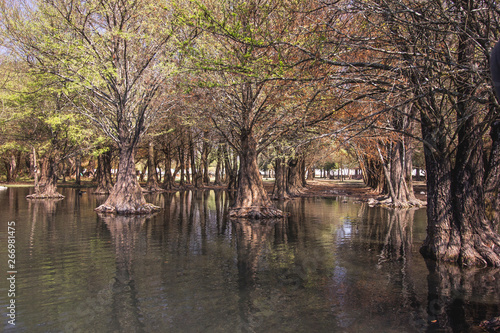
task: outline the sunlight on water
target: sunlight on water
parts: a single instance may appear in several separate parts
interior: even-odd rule
[[[150,217],[100,217],[92,210],[106,198],[86,193],[80,196],[74,189],[61,189],[66,199],[58,201],[29,201],[24,198],[31,188],[11,188],[0,193],[3,223],[13,219],[17,224],[17,324],[15,329],[3,322],[4,332],[404,332],[439,331],[474,331],[481,320],[500,315],[500,273],[494,269],[462,271],[455,267],[425,262],[417,251],[425,236],[426,220],[425,209],[398,211],[370,207],[342,197],[330,199],[295,199],[279,205],[291,214],[285,219],[262,221],[229,220],[227,214],[229,201],[227,193],[210,191],[168,193],[148,196],[148,200],[162,207],[162,211]],[[5,281],[0,287],[0,305],[5,313],[8,287]],[[0,242],[5,245],[6,227],[0,230]],[[0,270],[7,271],[6,260],[1,259]],[[1,246],[0,257],[6,258],[6,246]]]

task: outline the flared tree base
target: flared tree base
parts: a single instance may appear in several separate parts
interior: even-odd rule
[[[150,214],[155,212],[161,210],[161,208],[151,204],[148,203],[144,204],[136,205],[126,204],[114,206],[107,205],[105,204],[101,205],[95,209],[96,212],[104,214],[109,214],[132,215],[137,215]]]
[[[258,219],[266,219],[286,217],[286,213],[278,209],[271,207],[259,207],[256,206],[252,207],[230,208],[229,214],[230,218],[237,218]]]
[[[112,186],[108,187],[104,187],[100,186],[98,187],[91,193],[99,195],[104,194],[109,194],[111,191],[113,187]]]
[[[480,232],[473,232],[470,234],[460,236],[457,232],[453,232],[449,237],[443,230],[436,228],[434,237],[429,238],[429,235],[420,249],[420,253],[426,258],[447,262],[456,263],[462,266],[485,266],[500,267],[500,236],[491,230],[484,230]]]

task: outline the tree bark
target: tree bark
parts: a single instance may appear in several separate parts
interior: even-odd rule
[[[45,156],[40,160],[41,168],[41,177],[36,187],[35,185],[35,193],[27,196],[28,199],[36,199],[59,198],[64,198],[64,196],[57,192],[58,165],[58,158],[54,156]]]
[[[301,187],[304,188],[307,186],[306,175],[306,161],[304,156],[302,155],[303,156],[299,157],[299,174],[301,182]]]
[[[284,200],[289,198],[286,188],[287,171],[286,164],[283,158],[275,158],[275,183],[273,193],[273,199],[278,200]]]
[[[313,166],[309,166],[311,167],[307,168],[307,178],[305,179],[310,180],[314,180],[315,176],[315,170]]]
[[[299,163],[299,158],[295,157],[288,160],[288,172],[286,178],[286,191],[289,196],[294,197],[300,195],[302,191],[301,192],[302,186],[302,182],[300,170],[301,163]]]
[[[75,156],[75,184],[79,186],[81,185],[81,157],[79,154],[76,158]]]
[[[200,172],[199,167],[196,162],[196,145],[192,138],[190,138],[189,150],[190,156],[191,171],[192,183],[195,188],[200,188],[202,184],[202,175]]]
[[[147,162],[148,172],[148,179],[147,179],[145,191],[148,192],[157,192],[162,191],[158,184],[158,177],[156,169],[156,164],[154,146],[154,144],[151,140],[148,145],[148,158]]]
[[[499,227],[500,221],[500,120],[496,120],[491,126],[490,135],[492,142],[492,146],[487,165],[485,177],[485,193],[486,213],[488,218],[491,222],[494,229]]]
[[[223,168],[223,157],[222,146],[218,145],[220,146],[217,149],[217,162],[216,166],[214,184],[215,186],[219,186],[222,185],[222,175],[221,175]]]
[[[231,163],[228,148],[226,145],[224,148],[224,157],[226,173],[227,183],[227,189],[230,190],[234,190],[238,187],[237,180],[238,175],[237,168],[237,156],[235,155],[233,156],[233,160]]]
[[[98,159],[97,171],[96,173],[97,187],[93,193],[96,194],[106,194],[110,193],[113,187],[111,172],[111,160],[112,152],[110,148],[108,151],[99,155],[97,159]]]
[[[18,169],[20,156],[20,152],[15,153],[17,154],[12,153],[10,154],[9,155],[8,159],[4,162],[6,171],[7,172],[6,179],[7,182],[15,182],[16,179],[18,175]]]
[[[169,145],[163,150],[165,157],[165,173],[163,185],[163,189],[168,190],[172,190],[175,186],[175,172],[173,175],[171,170],[172,166],[171,148],[169,143]]]
[[[241,142],[240,161],[240,167],[238,177],[238,185],[234,204],[230,211],[230,216],[235,218],[242,217],[258,219],[263,218],[268,218],[281,217],[285,214],[279,210],[273,207],[265,189],[259,171],[257,161],[257,143],[251,132],[243,131],[240,137]]]
[[[482,132],[478,115],[473,111],[473,103],[464,98],[469,95],[472,88],[470,78],[465,74],[457,84],[458,95],[462,98],[457,100],[456,109],[458,128],[457,134],[458,140],[454,168],[451,167],[450,155],[446,153],[446,138],[441,137],[440,142],[435,140],[437,125],[429,122],[427,116],[423,114],[422,131],[426,140],[433,143],[436,148],[436,154],[431,154],[426,148],[427,181],[428,191],[428,235],[421,249],[423,255],[437,260],[455,262],[463,266],[486,265],[500,267],[500,237],[495,231],[491,222],[487,220],[486,213],[484,187],[484,168]],[[458,50],[458,57],[459,63],[464,63],[471,57],[473,44],[464,33],[459,39]]]
[[[117,176],[117,180],[109,196],[104,204],[96,208],[96,212],[118,214],[147,214],[160,209],[160,208],[146,202],[136,176],[135,167],[135,162],[134,158],[135,154],[135,147],[131,144],[123,144],[123,142],[119,148],[119,168]]]
[[[202,157],[203,175],[202,180],[202,184],[205,185],[209,185],[210,181],[209,170],[209,162],[210,146],[206,138],[203,142]],[[205,137],[207,136],[205,132]]]

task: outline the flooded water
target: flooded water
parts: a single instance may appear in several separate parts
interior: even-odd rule
[[[456,267],[425,262],[417,251],[425,236],[426,218],[425,209],[400,211],[369,207],[340,197],[332,199],[295,199],[280,206],[291,214],[287,219],[264,222],[230,221],[226,215],[229,202],[227,193],[210,191],[188,192],[150,196],[147,200],[163,207],[163,211],[151,217],[100,217],[92,210],[106,198],[85,193],[79,195],[75,189],[60,189],[66,197],[63,201],[29,201],[24,198],[33,190],[29,188],[10,188],[0,192],[1,227],[0,232],[0,269],[4,277],[9,277],[7,221],[15,221],[16,272],[15,297],[9,296],[9,280],[4,278],[0,286],[1,328],[6,332],[423,332],[480,332],[478,325],[482,320],[500,315],[500,272],[492,269],[462,270]],[[8,323],[9,303],[15,299],[15,327]]]

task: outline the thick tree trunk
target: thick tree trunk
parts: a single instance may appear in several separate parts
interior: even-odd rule
[[[252,218],[256,219],[263,218],[283,217],[283,212],[273,207],[265,189],[259,171],[257,161],[257,143],[251,132],[244,132],[241,135],[240,167],[238,177],[238,185],[236,194],[235,203],[230,211],[230,216],[235,218],[240,217]]]
[[[304,188],[307,186],[306,175],[306,164],[305,157],[302,155],[303,156],[299,157],[299,174],[301,183],[301,187]]]
[[[315,176],[315,171],[314,167],[310,166],[311,167],[307,168],[307,178],[305,179],[310,180],[314,180]]]
[[[460,125],[458,132],[458,142],[455,159],[455,166],[452,170],[450,159],[446,152],[446,139],[441,137],[441,141],[436,141],[434,137],[437,129],[423,117],[422,128],[424,138],[434,143],[437,152],[433,154],[426,148],[426,156],[428,199],[428,220],[427,237],[421,249],[421,253],[425,256],[442,261],[456,262],[463,266],[486,265],[500,267],[500,237],[493,229],[491,223],[487,220],[485,210],[483,150],[481,133],[476,115],[467,110],[469,106],[464,103],[459,102],[457,106],[457,114]]]
[[[135,156],[135,147],[132,145],[124,145],[123,143],[119,149],[119,168],[116,183],[104,204],[96,208],[96,212],[119,214],[147,214],[160,209],[160,208],[146,202],[136,176],[134,154]]]
[[[448,253],[448,247],[451,243],[453,232],[453,238],[459,237],[458,230],[452,228],[452,222],[453,218],[452,213],[453,208],[451,188],[452,178],[451,179],[452,166],[448,157],[446,137],[444,136],[445,130],[435,126],[435,123],[423,112],[421,112],[423,140],[433,144],[433,146],[424,145],[424,150],[427,175],[427,217],[428,221],[427,232],[427,236],[420,250],[421,254],[425,257],[437,260],[452,261],[458,258],[458,254],[453,252],[457,249],[451,249]],[[441,134],[436,137],[435,133]]]
[[[158,184],[158,177],[156,169],[154,145],[152,141],[150,141],[148,145],[148,158],[147,162],[148,172],[148,179],[147,179],[145,191],[148,192],[157,192],[162,191]]]
[[[288,171],[286,179],[287,179],[286,184],[286,190],[288,195],[292,197],[299,196],[302,192],[302,182],[300,170],[301,163],[299,163],[299,158],[290,158],[288,161]]]
[[[7,182],[14,182],[16,179],[18,175],[18,169],[20,156],[20,152],[19,152],[15,154],[13,153],[9,154],[9,156],[8,160],[4,162],[6,171],[7,172],[6,179]]]
[[[487,220],[485,203],[486,199],[485,193],[482,126],[476,106],[472,99],[476,83],[470,71],[464,71],[454,82],[457,93],[455,108],[457,129],[457,140],[456,147],[448,143],[444,133],[448,130],[443,123],[443,113],[434,118],[437,108],[428,113],[425,104],[421,106],[422,132],[424,137],[427,172],[428,204],[428,222],[427,237],[420,251],[426,257],[457,263],[463,266],[486,265],[500,267],[500,236],[493,230],[492,223]],[[474,42],[465,31],[470,30],[469,24],[473,21],[465,14],[462,18],[463,32],[458,35],[457,54],[457,66],[467,66],[473,63],[476,54]],[[470,13],[472,2],[458,1],[457,5],[463,8],[460,13]],[[451,155],[447,149],[456,151],[456,156]],[[451,161],[455,162],[452,170]]]
[[[369,157],[365,155],[358,154],[358,160],[362,173],[363,180],[366,185],[374,190],[378,193],[383,193],[386,186],[386,178],[384,175],[383,164],[379,160]]]
[[[411,150],[406,146],[404,137],[400,140],[387,145],[388,157],[384,158],[379,148],[378,151],[385,175],[389,196],[388,200],[383,200],[379,202],[380,204],[398,208],[419,207],[426,204],[416,198],[413,191],[413,186],[411,178],[411,170],[412,166],[411,161]]]
[[[111,157],[112,153],[110,149],[108,151],[99,155],[97,159],[98,159],[97,171],[96,173],[97,187],[93,193],[96,194],[106,194],[110,193],[113,187],[111,172]]]
[[[498,120],[492,124],[490,135],[492,141],[492,145],[485,176],[485,191],[486,213],[494,228],[497,228],[500,223],[500,120]]]
[[[41,177],[36,187],[35,185],[35,193],[27,196],[28,199],[35,199],[58,198],[64,198],[64,196],[57,192],[58,165],[58,158],[52,156],[42,158],[40,162],[41,166]]]
[[[283,158],[275,158],[275,181],[272,199],[277,200],[284,200],[289,198],[286,188],[287,171],[286,164]]]
[[[226,171],[227,185],[227,189],[230,190],[234,190],[238,187],[237,180],[238,175],[237,166],[237,156],[235,155],[233,156],[233,160],[231,163],[229,153],[227,146],[224,149],[224,158]]]

